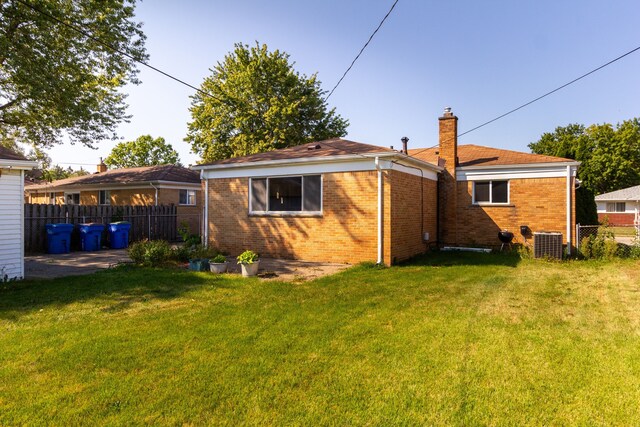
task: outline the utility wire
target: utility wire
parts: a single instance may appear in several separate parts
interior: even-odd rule
[[[350,65],[336,84],[325,99],[326,102],[331,96],[343,80],[364,51],[367,47],[373,38],[384,23],[395,7],[399,0],[395,0],[395,1],[387,13],[374,31],[369,38]]]
[[[546,93],[511,110],[483,123],[457,135],[457,137],[461,137],[509,115],[534,103],[590,75],[612,64],[637,51],[640,50],[640,46],[635,48],[600,66],[566,83]],[[431,146],[414,153],[413,156],[421,153],[427,150],[437,147],[439,144]]]
[[[66,22],[23,0],[14,0],[19,3],[48,18],[49,19],[67,27],[83,35],[88,38],[113,51],[119,53],[132,60],[171,79],[192,89],[203,95],[217,99],[215,96],[196,87],[162,70],[134,57],[126,52],[120,50],[96,37],[79,27]]]

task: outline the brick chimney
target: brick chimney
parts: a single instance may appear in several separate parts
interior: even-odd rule
[[[97,173],[102,173],[107,171],[107,167],[104,163],[102,158],[100,158],[100,162],[97,166]]]
[[[445,108],[443,116],[439,118],[439,155],[438,164],[445,168],[439,181],[440,198],[439,203],[439,214],[440,236],[438,236],[440,243],[448,245],[456,245],[458,241],[457,236],[457,212],[458,206],[456,171],[456,167],[458,163],[457,146],[457,125],[458,119],[452,112],[451,107]]]

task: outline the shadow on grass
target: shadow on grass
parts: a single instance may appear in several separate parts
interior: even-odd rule
[[[409,260],[401,264],[401,266],[436,266],[440,267],[455,266],[488,266],[493,265],[497,266],[516,267],[521,261],[520,256],[514,252],[503,252],[481,253],[457,251],[432,251]]]
[[[131,266],[123,266],[83,276],[73,276],[49,280],[30,280],[0,284],[0,319],[15,320],[21,316],[47,307],[64,305],[96,299],[105,298],[108,304],[107,311],[117,311],[125,308],[133,303],[153,299],[167,300],[179,297],[206,284],[222,288],[227,287],[225,279],[209,278],[202,274],[176,269],[156,269]]]

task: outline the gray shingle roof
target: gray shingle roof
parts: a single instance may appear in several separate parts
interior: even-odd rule
[[[0,146],[0,157],[1,159],[12,160],[27,160],[27,158],[22,155],[11,150],[10,149],[3,146]]]
[[[75,177],[59,180],[49,183],[29,186],[28,190],[36,190],[42,188],[50,189],[55,187],[68,186],[79,187],[87,185],[130,184],[164,181],[183,183],[200,183],[200,177],[198,172],[180,166],[172,165],[162,165],[160,166],[153,166],[133,168],[116,169],[90,175]]]
[[[595,201],[608,201],[606,200],[615,201],[621,201],[625,200],[634,201],[640,200],[640,185],[636,186],[630,187],[624,189],[602,194],[595,197]]]

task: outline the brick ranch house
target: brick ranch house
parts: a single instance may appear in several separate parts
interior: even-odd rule
[[[640,226],[640,185],[602,194],[595,197],[597,208],[598,220],[601,224],[606,220],[611,226]]]
[[[128,206],[177,205],[177,223],[187,222],[194,233],[199,233],[202,208],[201,181],[198,173],[178,165],[165,165],[107,170],[106,165],[100,163],[95,174],[69,178],[41,184],[29,185],[25,187],[25,198],[28,203]]]
[[[520,225],[527,225],[529,231],[561,231],[566,244],[571,248],[575,219],[574,181],[578,163],[572,160],[482,147],[457,145],[457,119],[448,108],[440,119],[440,148],[429,150],[395,150],[336,138],[264,153],[218,161],[192,167],[201,172],[205,191],[205,242],[233,255],[250,248],[265,256],[321,261],[354,263],[364,261],[375,261],[389,265],[427,251],[430,246],[499,246],[497,231],[507,229],[516,233],[516,242],[525,242],[519,233]]]

